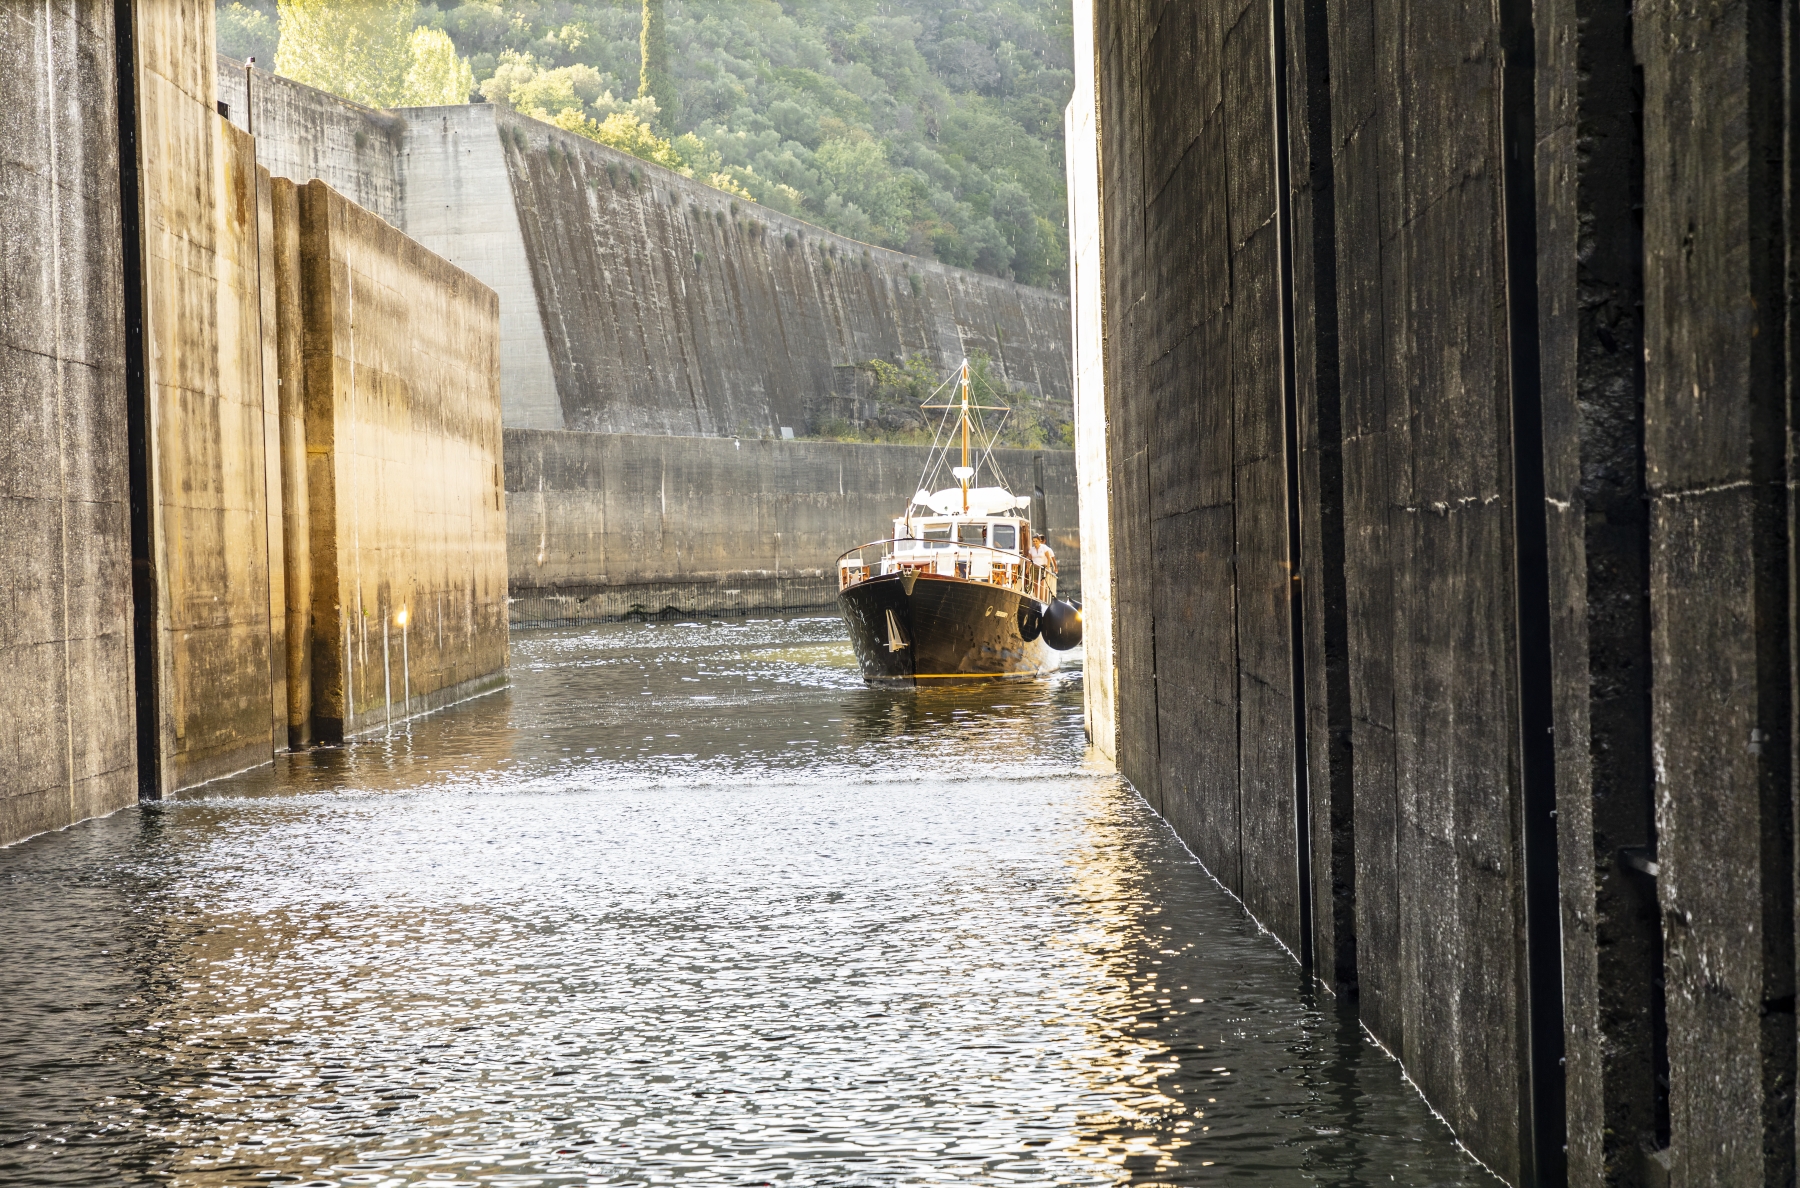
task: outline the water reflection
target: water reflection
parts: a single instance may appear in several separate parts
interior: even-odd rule
[[[354,747],[296,757],[166,806],[123,814],[0,851],[0,1063],[0,1182],[78,1184],[919,1184],[1458,1183],[1486,1181],[1352,1023],[1312,1005],[1285,955],[1252,927],[1127,788],[1082,764],[1078,668],[1045,684],[907,694],[863,688],[835,619],[717,625],[632,625],[518,637],[513,688]]]

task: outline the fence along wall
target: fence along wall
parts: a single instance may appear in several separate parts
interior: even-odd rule
[[[1792,255],[1793,136],[1773,10],[1728,7],[1701,23],[1683,4],[1356,4],[1309,0],[1272,8],[1226,3],[1098,8],[1108,462],[1113,488],[1120,766],[1230,888],[1361,1015],[1476,1155],[1514,1184],[1792,1183],[1795,1157],[1792,405],[1787,362],[1797,323],[1781,272]]]
[[[929,451],[923,447],[584,433],[509,429],[505,432],[509,576],[514,624],[598,621],[634,613],[735,614],[764,609],[830,607],[837,597],[835,559],[854,545],[891,536],[891,522],[916,490]],[[1061,592],[1079,597],[1081,569],[1073,458],[1067,451],[996,450],[994,459],[1021,495],[1033,491],[1037,461],[1042,458],[1050,541],[1058,556]]]

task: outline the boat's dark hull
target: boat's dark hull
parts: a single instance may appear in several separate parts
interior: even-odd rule
[[[865,681],[886,686],[936,685],[1034,678],[1057,670],[1060,657],[1039,639],[1025,640],[1021,628],[1021,603],[1034,610],[1035,604],[1016,591],[980,581],[924,574],[915,577],[909,594],[898,574],[873,578],[842,591],[838,601]],[[891,650],[888,615],[891,611],[908,644]]]

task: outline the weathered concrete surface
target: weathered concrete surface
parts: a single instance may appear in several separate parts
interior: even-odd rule
[[[402,145],[407,125],[403,119],[273,75],[270,61],[247,72],[242,62],[216,54],[217,94],[231,123],[257,137],[256,160],[276,177],[300,181],[321,178],[351,201],[398,227],[405,227],[406,215]]]
[[[1543,400],[1563,935],[1569,1182],[1578,1185],[1649,1183],[1646,1153],[1667,1143],[1667,1111],[1659,1106],[1656,1030],[1662,950],[1654,879],[1628,863],[1627,855],[1655,856],[1651,758],[1648,565],[1649,538],[1642,441],[1643,391],[1642,145],[1637,126],[1641,98],[1632,56],[1630,4],[1556,0],[1539,8],[1537,30],[1539,329]]]
[[[0,845],[134,803],[135,777],[123,311],[112,5],[69,3],[0,9],[0,212],[0,496],[0,712]]]
[[[501,387],[506,426],[559,429],[566,423],[549,352],[546,327],[498,127],[491,108],[480,105],[420,110],[410,113],[405,153],[408,181],[404,228],[414,238],[493,288],[500,297]]]
[[[1357,962],[1362,1015],[1475,1153],[1515,1183],[1529,1173],[1521,803],[1518,762],[1511,438],[1502,191],[1501,33],[1494,11],[1470,5],[1400,4],[1381,8],[1333,7],[1330,32],[1346,577],[1355,792]]]
[[[1650,498],[1649,575],[1656,844],[1667,994],[1671,1184],[1793,1183],[1795,1030],[1792,550],[1793,312],[1788,296],[1795,245],[1791,199],[1794,131],[1778,47],[1791,33],[1774,9],[1659,2],[1637,6],[1635,41],[1643,72],[1644,470]]]
[[[1290,214],[1294,412],[1299,575],[1303,658],[1312,953],[1316,976],[1337,994],[1354,997],[1357,991],[1355,782],[1345,566],[1343,422],[1339,373],[1336,196],[1333,169],[1332,99],[1327,7],[1316,0],[1286,7],[1288,199]]]
[[[1330,984],[1360,990],[1362,1017],[1479,1156],[1513,1180],[1529,1170],[1522,852],[1519,835],[1509,399],[1497,21],[1474,6],[1289,4],[1278,55],[1269,5],[1234,3],[1103,6],[1095,30],[1100,63],[1108,453],[1111,457],[1120,705],[1119,763],[1220,879]],[[1304,697],[1309,853],[1299,852],[1295,696]],[[1300,573],[1289,572],[1288,465],[1298,466]],[[1290,443],[1283,397],[1290,368],[1300,433]],[[1305,630],[1292,636],[1292,599],[1300,598]],[[1295,315],[1285,318],[1282,285],[1292,285]],[[1290,182],[1284,211],[1279,170],[1283,153]]]
[[[1055,400],[1069,399],[1068,304],[1065,297],[844,239],[534,120],[489,107],[499,126],[566,427],[591,431],[753,437],[813,424],[817,404],[837,391],[836,365],[925,354],[945,373],[973,350],[986,350],[1006,379]],[[422,134],[431,134],[426,112],[411,113]]]
[[[1783,62],[1792,19],[1769,7],[1587,0],[1490,5],[1292,0],[1273,42],[1263,7],[1223,0],[1194,6],[1125,3],[1098,10],[1106,421],[1112,503],[1120,767],[1280,936],[1291,921],[1247,873],[1279,832],[1258,826],[1281,736],[1305,741],[1310,847],[1286,854],[1310,889],[1313,974],[1346,995],[1474,1152],[1511,1182],[1575,1182],[1579,1185],[1793,1183],[1795,1174],[1794,525],[1793,112]],[[1301,723],[1271,676],[1283,638],[1255,576],[1272,559],[1277,501],[1259,464],[1282,447],[1297,461]],[[1289,336],[1295,434],[1271,446],[1269,340]],[[1285,156],[1287,210],[1268,210],[1265,173]],[[1275,259],[1255,255],[1268,217],[1289,236]],[[1291,286],[1291,315],[1261,296]]]
[[[144,309],[156,637],[154,655],[160,762],[155,781],[163,794],[267,761],[275,747],[270,700],[279,665],[272,640],[265,385],[276,379],[264,372],[257,171],[251,139],[216,114],[212,6],[202,0],[135,8],[143,225]]]
[[[312,730],[322,740],[350,735],[502,685],[507,657],[505,518],[502,478],[498,305],[495,292],[315,180],[298,194],[309,547]]]
[[[1293,709],[1280,292],[1275,282],[1279,253],[1268,6],[1211,4],[1098,10],[1105,331],[1106,450],[1111,466],[1120,767],[1147,794],[1211,871],[1296,952],[1302,951],[1302,891],[1296,859],[1296,766]]]
[[[1078,446],[1076,457],[1080,536],[1087,546],[1082,553],[1084,711],[1089,745],[1110,760],[1117,752],[1117,679],[1113,642],[1113,586],[1102,318],[1102,285],[1095,80],[1093,54],[1084,51],[1075,58],[1075,89],[1064,119],[1068,180],[1074,409]],[[1076,46],[1093,47],[1093,0],[1076,0],[1074,7]]]
[[[488,104],[373,112],[260,70],[251,75],[253,102],[245,108],[242,64],[221,58],[221,91],[234,120],[255,125],[260,163],[297,182],[322,178],[495,289],[501,299],[503,393],[507,426],[700,436],[775,436],[784,425],[803,432],[838,389],[837,366],[924,353],[946,371],[972,350],[986,350],[1008,381],[1060,402],[1071,396],[1068,298],[846,239],[727,195],[622,153]]]
[[[578,622],[611,619],[632,613],[734,614],[757,609],[831,606],[837,598],[835,560],[846,549],[891,535],[891,522],[918,487],[929,450],[913,447],[519,430],[505,430],[509,577],[514,623]],[[1062,592],[1079,597],[1081,565],[1073,455],[1065,451],[1043,452],[1051,543],[1058,555]],[[1025,450],[997,450],[994,459],[1019,491],[1030,490],[1035,454]]]

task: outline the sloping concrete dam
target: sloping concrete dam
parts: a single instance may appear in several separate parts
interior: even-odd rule
[[[219,97],[234,121],[255,131],[260,161],[276,176],[324,180],[495,289],[501,298],[503,399],[508,427],[695,436],[776,437],[783,426],[804,434],[824,402],[841,394],[844,367],[923,354],[946,372],[972,351],[987,351],[1005,381],[1057,402],[1070,399],[1068,297],[853,241],[730,195],[569,132],[486,104],[377,112],[222,58]]]
[[[1795,508],[1796,178],[1790,7],[1302,0],[1282,5],[1202,3],[1092,6],[1097,108],[1104,340],[1104,418],[1081,421],[1103,452],[1112,525],[1118,762],[1221,881],[1355,1008],[1474,1153],[1512,1184],[1792,1185],[1795,1181]]]
[[[300,192],[257,167],[252,139],[216,114],[211,4],[20,8],[0,19],[0,61],[31,65],[0,74],[4,264],[0,274],[0,588],[0,844],[265,762],[288,745],[370,727],[504,680],[506,641],[497,297],[488,288],[317,183]]]
[[[514,624],[602,621],[634,614],[738,614],[757,609],[831,607],[837,598],[835,559],[854,545],[886,538],[920,480],[929,451],[924,447],[505,430],[510,613]],[[1019,494],[1035,495],[1031,517],[1048,532],[1059,566],[1059,593],[1079,598],[1081,569],[1073,455],[1068,451],[995,450],[994,461]]]

